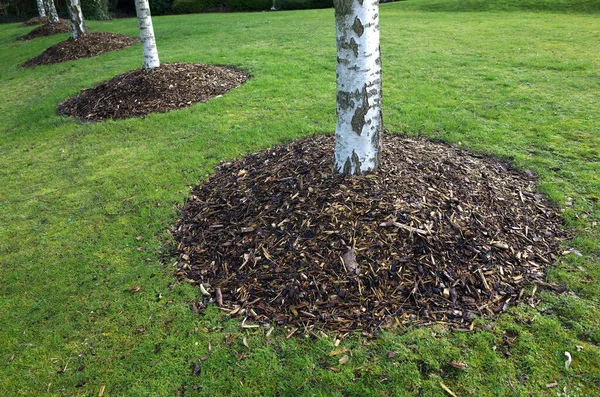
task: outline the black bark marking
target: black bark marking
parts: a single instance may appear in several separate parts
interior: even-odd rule
[[[359,50],[359,46],[357,42],[352,38],[349,44],[349,46],[352,50],[354,54],[355,57],[358,57]]]
[[[374,169],[378,169],[381,163],[382,139],[382,134],[384,130],[383,127],[383,119],[382,112],[380,109],[379,114],[379,124],[376,128],[371,138],[371,145],[377,148],[374,159]]]
[[[361,164],[359,157],[353,149],[352,156],[347,158],[342,171],[340,175],[346,176],[357,175],[361,175]]]
[[[333,2],[335,13],[336,18],[342,18],[346,15],[350,14],[352,9],[352,0],[333,0]]]
[[[355,19],[352,28],[359,38],[360,37],[363,35],[364,31],[365,30],[363,25],[358,17],[355,17]]]
[[[353,97],[351,93],[344,91],[338,91],[337,94],[337,103],[340,109],[346,109],[354,107],[354,102],[352,97]]]
[[[356,97],[361,99],[362,105],[356,109],[351,121],[352,129],[356,133],[360,136],[362,132],[364,126],[366,122],[365,118],[369,109],[368,99],[367,86],[365,85],[362,90],[362,92],[357,92]]]

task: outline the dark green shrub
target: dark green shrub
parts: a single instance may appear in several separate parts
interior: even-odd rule
[[[150,9],[152,15],[162,15],[170,11],[171,9],[171,0],[149,0]]]
[[[281,10],[295,10],[308,9],[312,8],[313,0],[275,0],[274,5],[275,8]]]
[[[318,8],[316,9],[325,8],[333,8],[333,0],[313,0],[313,8]]]
[[[171,6],[172,11],[178,14],[195,13],[202,12],[204,8],[204,2],[196,0],[174,0]]]
[[[283,10],[297,10],[306,9],[329,8],[333,8],[333,0],[274,0],[274,5],[276,9]]]
[[[107,20],[111,19],[108,9],[108,0],[81,0],[81,6],[84,19],[89,20]]]
[[[272,6],[272,0],[227,0],[229,7],[232,11],[258,11],[269,10]]]
[[[198,13],[217,10],[222,11],[226,10],[227,6],[223,0],[173,0],[171,7],[171,10],[175,13],[181,14],[186,13]]]

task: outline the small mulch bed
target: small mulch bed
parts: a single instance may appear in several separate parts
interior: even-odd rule
[[[177,244],[177,275],[198,287],[204,296],[201,306],[213,302],[231,314],[243,314],[245,326],[268,323],[297,327],[310,331],[314,328],[344,332],[355,330],[366,332],[406,323],[417,324],[445,323],[456,329],[468,328],[476,316],[499,313],[521,299],[535,299],[524,288],[533,284],[545,286],[546,269],[559,255],[559,241],[567,236],[560,229],[561,219],[556,210],[536,191],[533,173],[519,173],[509,165],[450,146],[425,140],[385,135],[382,167],[377,173],[343,179],[332,174],[333,136],[320,136],[265,150],[234,162],[221,164],[207,182],[195,188],[172,232]]]
[[[121,119],[144,116],[151,113],[168,111],[185,107],[197,102],[205,102],[212,98],[222,95],[247,81],[249,75],[245,72],[230,66],[219,66],[185,63],[168,63],[151,70],[139,69],[125,73],[104,82],[94,88],[83,90],[76,96],[70,98],[58,105],[58,113],[76,117],[83,121],[97,121],[107,119]]]
[[[106,32],[97,32],[95,33],[90,33],[82,37],[76,39],[70,38],[48,48],[41,54],[25,62],[22,66],[29,67],[41,65],[54,64],[66,61],[97,56],[103,53],[123,49],[129,47],[140,40],[125,35]]]
[[[23,41],[34,39],[34,38],[50,36],[63,33],[68,33],[72,32],[72,27],[70,22],[62,19],[57,23],[47,23],[33,30],[29,33],[19,38],[18,40]]]
[[[46,17],[32,17],[34,18],[27,19],[27,20],[23,22],[23,26],[27,27],[45,24],[49,23],[48,22],[48,18]]]

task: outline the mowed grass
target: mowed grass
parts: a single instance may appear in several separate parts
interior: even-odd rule
[[[566,255],[551,269],[547,280],[569,288],[563,294],[538,288],[535,294],[536,309],[523,304],[494,319],[479,318],[473,332],[452,332],[443,327],[405,327],[382,332],[374,339],[348,334],[335,348],[335,336],[302,336],[302,329],[288,339],[286,330],[246,330],[212,306],[202,315],[194,315],[190,306],[201,298],[198,290],[173,278],[172,242],[167,234],[192,186],[202,181],[219,162],[301,137],[333,133],[335,120],[335,43],[333,10],[246,14],[166,16],[153,19],[162,62],[192,62],[234,65],[253,73],[251,81],[218,99],[173,112],[117,122],[83,123],[56,114],[57,103],[85,88],[142,65],[141,46],[63,64],[24,69],[18,65],[69,35],[19,42],[15,39],[29,31],[15,23],[0,27],[0,395],[121,396],[281,395],[446,396],[442,384],[460,396],[597,395],[600,388],[600,203],[600,56],[597,52],[600,18],[586,8],[556,11],[561,1],[540,1],[535,12],[514,8],[504,13],[506,1],[491,1],[475,12],[456,12],[460,5],[474,2],[415,0],[381,6],[385,122],[387,130],[412,136],[423,135],[501,158],[538,173],[540,189],[564,211],[566,227],[574,230],[574,238],[565,242]],[[138,35],[134,18],[90,23],[91,30]],[[342,366],[329,352],[345,347],[350,360]],[[570,369],[564,369],[565,350],[574,356]],[[457,369],[450,363],[465,363],[466,369]]]

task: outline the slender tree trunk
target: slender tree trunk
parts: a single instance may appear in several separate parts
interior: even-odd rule
[[[334,0],[336,20],[337,55],[337,108],[336,143],[334,157],[334,171],[345,176],[358,175],[362,173],[375,170],[379,167],[383,133],[382,100],[381,59],[379,45],[379,0]]]
[[[146,70],[150,70],[161,65],[160,64],[155,40],[153,27],[148,0],[135,0],[135,4],[141,40],[143,48],[144,63],[144,67]]]
[[[43,0],[45,5],[46,11],[47,16],[50,23],[57,23],[59,22],[59,18],[55,7],[54,0]]]
[[[72,28],[72,35],[74,39],[85,36],[88,32],[83,16],[81,6],[79,0],[68,0],[67,5],[71,20]]]
[[[40,17],[46,17],[46,13],[43,0],[37,0],[37,5],[39,16]]]

